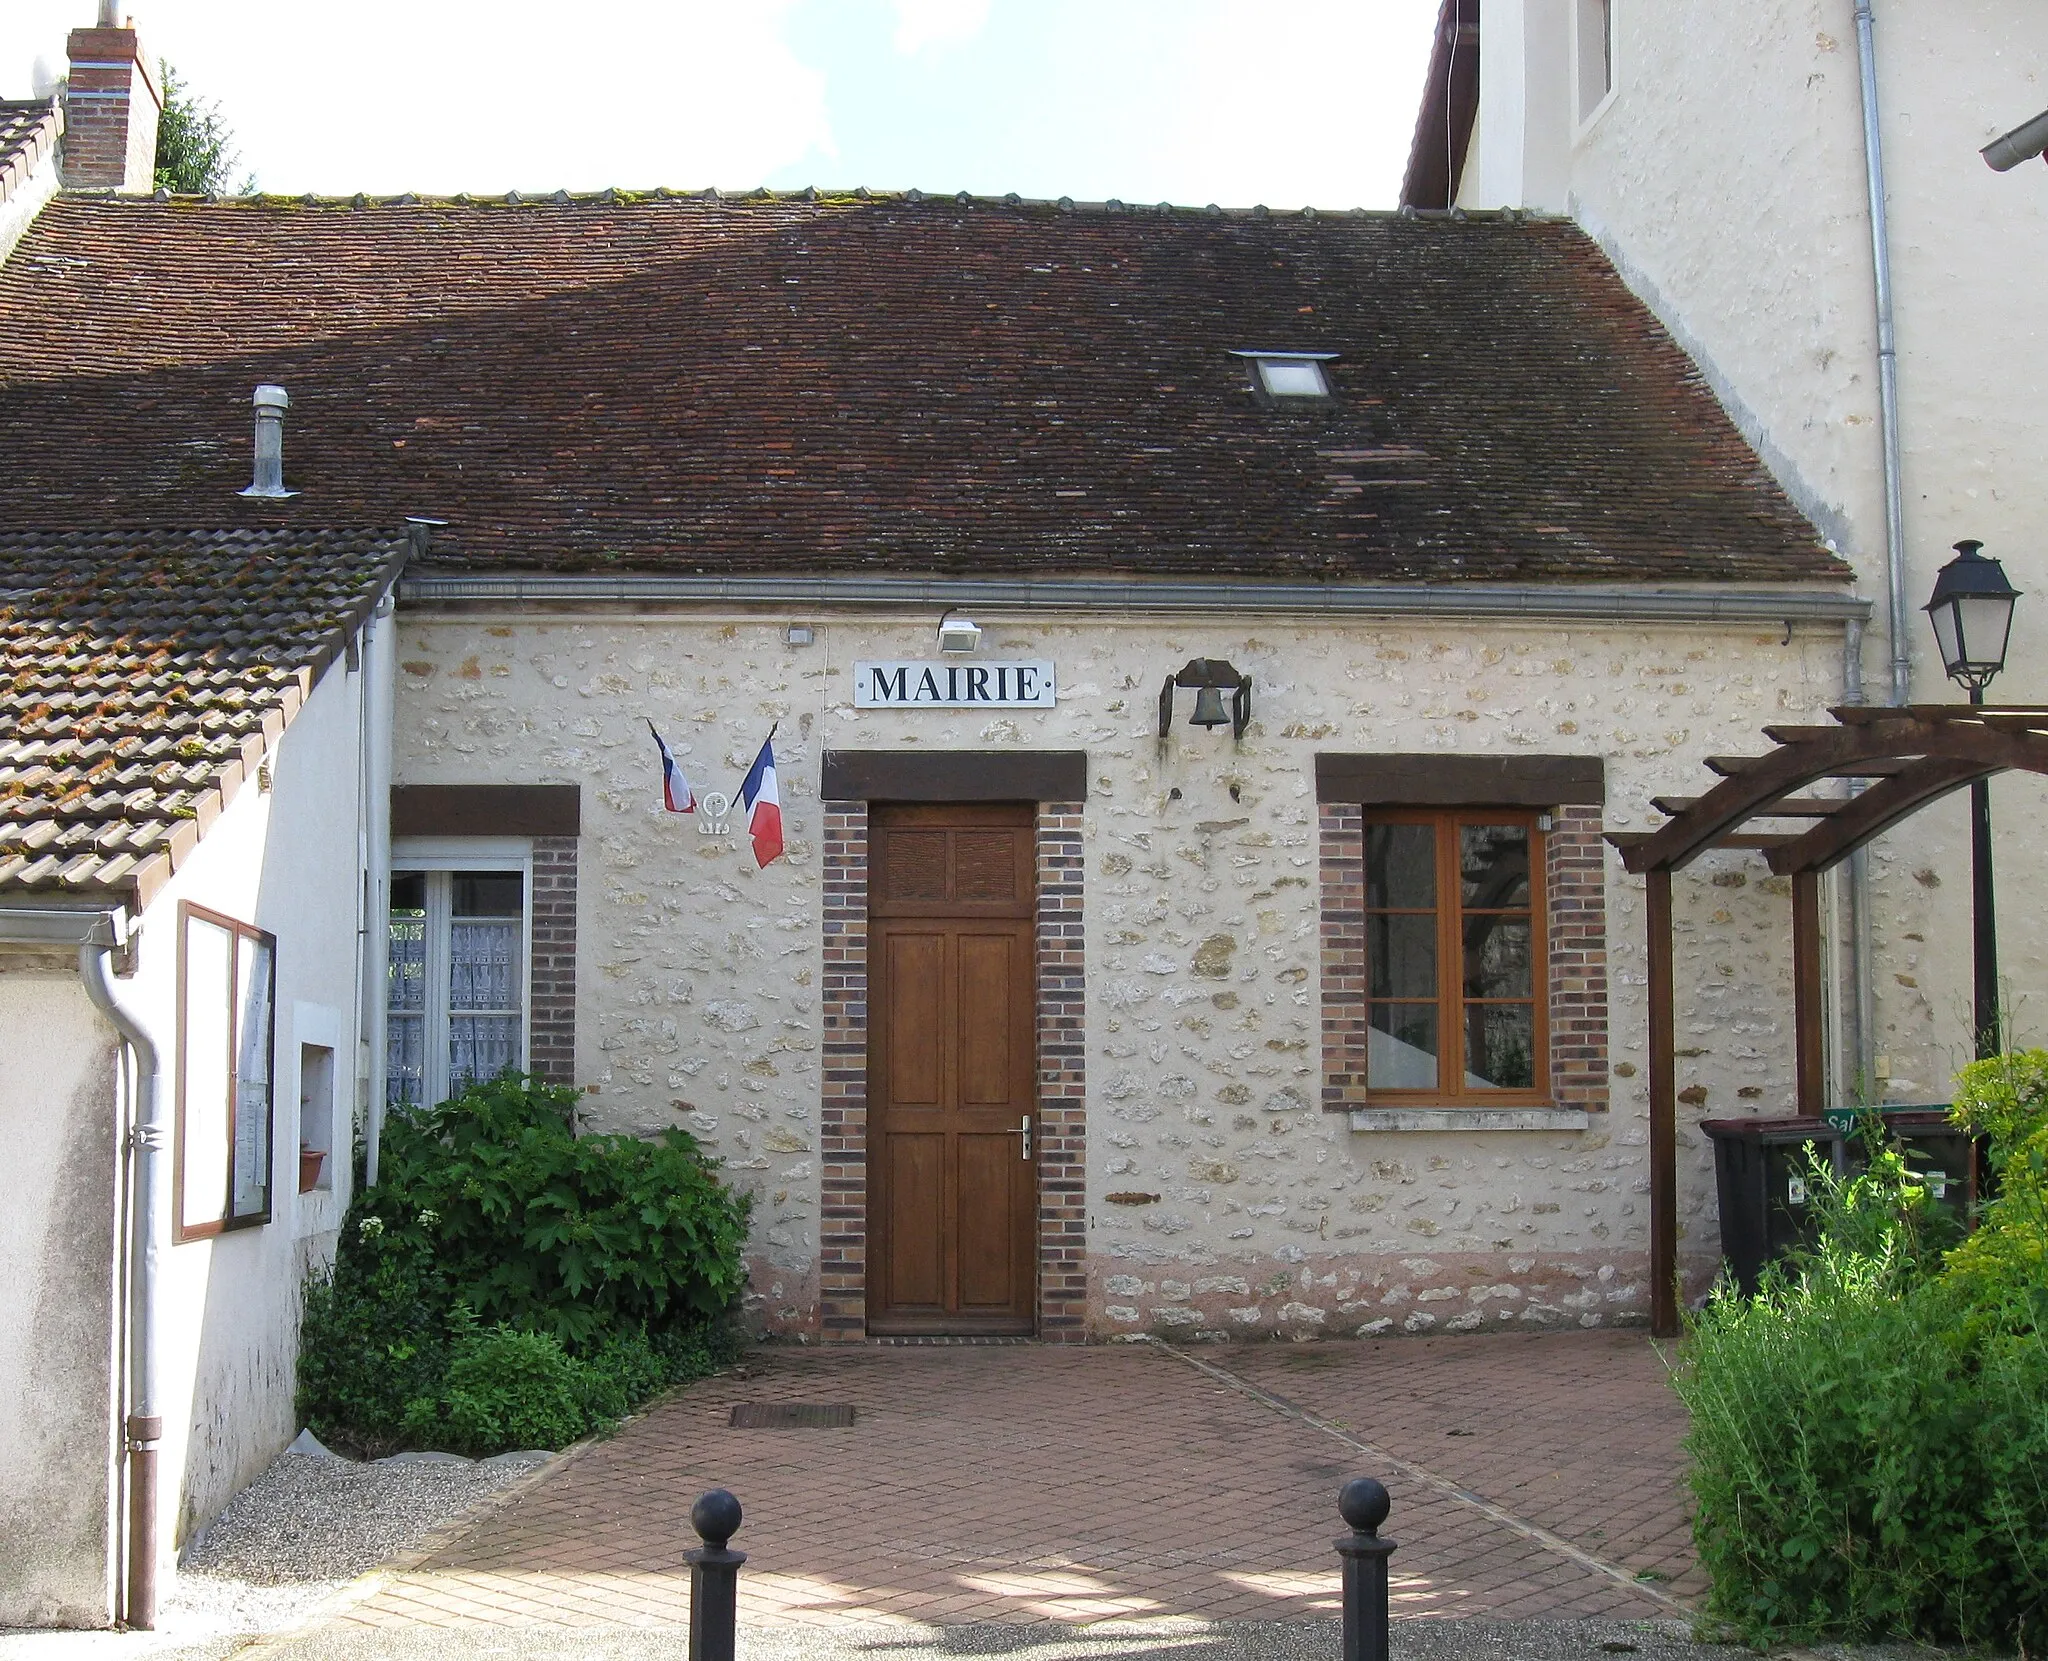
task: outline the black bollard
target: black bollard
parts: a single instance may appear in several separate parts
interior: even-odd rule
[[[1370,1477],[1349,1481],[1339,1494],[1339,1512],[1353,1531],[1334,1543],[1343,1561],[1343,1622],[1342,1661],[1389,1661],[1388,1558],[1397,1547],[1394,1541],[1380,1538],[1377,1531],[1390,1513],[1390,1499],[1383,1485]]]
[[[747,1554],[728,1549],[727,1542],[740,1526],[743,1511],[737,1498],[724,1489],[714,1489],[701,1496],[693,1506],[690,1519],[704,1546],[684,1553],[692,1569],[688,1661],[734,1661],[736,1645],[737,1573]]]

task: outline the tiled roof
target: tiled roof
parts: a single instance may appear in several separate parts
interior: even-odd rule
[[[55,146],[63,130],[61,107],[48,99],[37,101],[0,101],[0,205],[4,205],[35,171]]]
[[[27,890],[148,899],[188,854],[275,740],[403,563],[406,542],[369,532],[184,532],[72,535],[0,534],[0,895]]]
[[[1847,574],[1767,475],[1688,362],[1579,229],[1557,220],[1071,206],[936,198],[660,197],[478,203],[58,199],[0,273],[1,521],[81,528],[113,524],[355,525],[419,514],[452,522],[437,549],[491,566],[719,573],[1084,574],[1431,581],[1843,581]],[[1339,352],[1328,406],[1265,409],[1248,395],[1238,347]],[[288,388],[287,503],[247,503],[251,388],[265,380]]]

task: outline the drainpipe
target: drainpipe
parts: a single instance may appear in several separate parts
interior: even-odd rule
[[[387,1019],[385,987],[389,952],[390,786],[392,765],[393,679],[397,641],[394,595],[387,593],[380,601],[366,630],[363,663],[366,720],[367,894],[364,1015],[370,1040],[370,1093],[367,1105],[365,1187],[374,1186],[380,1178],[380,1144],[386,1109]]]
[[[1872,0],[1854,0],[1860,72],[1863,131],[1869,200],[1875,299],[1886,528],[1886,572],[1889,614],[1890,682],[1888,702],[1903,706],[1910,697],[1910,667],[1896,349],[1885,177],[1880,131]]]
[[[140,1021],[115,998],[108,957],[115,942],[113,914],[101,914],[102,928],[78,949],[79,973],[90,1000],[110,1020],[135,1056],[136,1101],[132,1136],[136,1171],[131,1229],[137,1268],[130,1322],[132,1385],[126,1425],[129,1501],[125,1624],[137,1630],[154,1630],[156,1606],[158,1461],[162,1430],[157,1310],[160,1260],[160,1226],[168,1191],[169,1126],[162,1117],[158,1051]]]
[[[1859,847],[1849,856],[1850,939],[1855,1078],[1860,1094],[1871,1087],[1875,1056],[1871,946],[1872,902],[1867,849]],[[1845,623],[1843,676],[1845,705],[1862,705],[1865,701],[1862,661],[1864,624],[1860,618]],[[1866,787],[1865,780],[1851,779],[1848,784],[1852,799]]]

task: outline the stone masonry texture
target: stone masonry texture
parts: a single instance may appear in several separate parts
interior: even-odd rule
[[[755,1319],[797,1335],[861,1331],[866,809],[816,796],[824,748],[1086,749],[1086,801],[1040,806],[1042,1108],[1049,1116],[1041,1238],[1046,1333],[1339,1334],[1632,1323],[1646,1306],[1647,1211],[1642,889],[1597,842],[1598,831],[1650,825],[1649,796],[1695,787],[1698,755],[1753,750],[1765,722],[1809,719],[1833,698],[1840,642],[1820,631],[1459,625],[982,617],[986,657],[1054,659],[1060,698],[1053,710],[867,711],[852,707],[852,661],[930,655],[930,617],[810,615],[814,644],[788,645],[781,614],[400,615],[397,783],[579,783],[583,788],[574,1077],[593,1127],[640,1132],[686,1126],[754,1196]],[[1554,990],[1558,1098],[1598,1110],[1586,1132],[1356,1132],[1324,1110],[1327,816],[1313,799],[1317,751],[1596,753],[1607,762],[1607,807],[1558,814],[1550,854],[1558,951],[1584,957]],[[1676,890],[1681,996],[1680,1252],[1696,1276],[1716,1254],[1711,1156],[1698,1119],[1790,1109],[1789,898],[1752,855],[1724,854],[1680,874]],[[735,786],[774,721],[789,855],[757,871],[742,834],[704,835],[697,820],[662,813],[651,715],[701,794]],[[1258,700],[1244,741],[1181,726],[1156,736],[1158,678],[1195,655],[1225,656],[1254,677]]]

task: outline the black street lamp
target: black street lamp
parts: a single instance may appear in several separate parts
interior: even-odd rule
[[[1948,676],[1967,688],[1972,706],[1982,706],[1986,686],[2004,667],[2014,606],[2019,594],[2012,588],[1999,561],[1981,556],[1981,542],[1965,540],[1955,544],[1957,556],[1941,569],[1927,607]],[[1975,1049],[1981,1059],[2001,1050],[1988,778],[1978,778],[1971,783],[1972,809]]]

